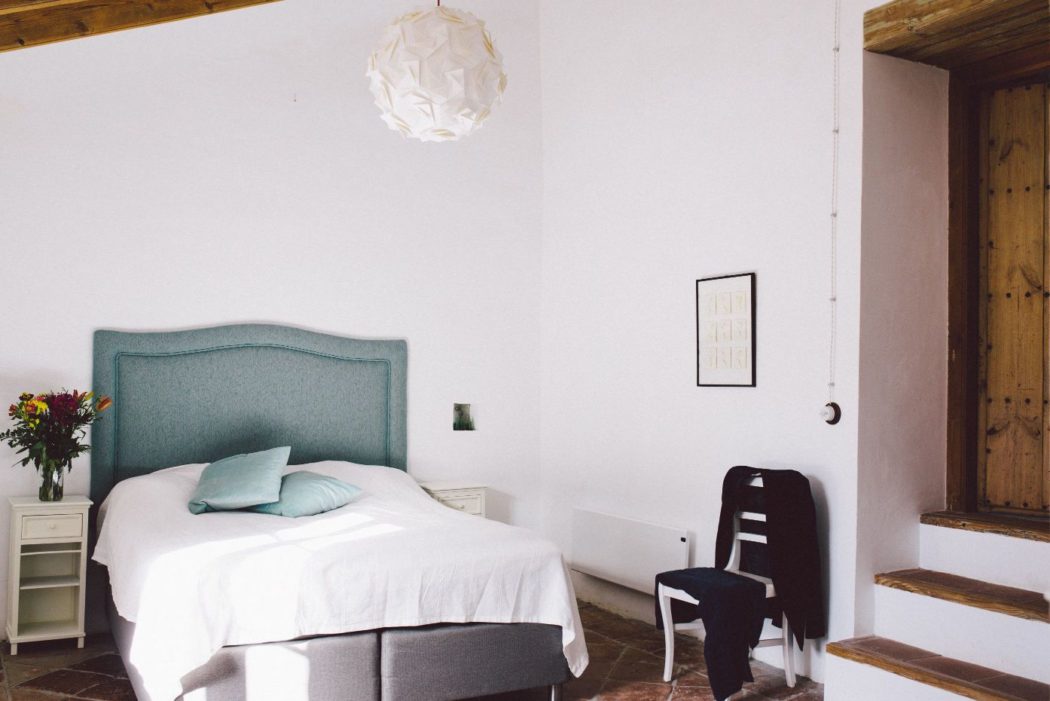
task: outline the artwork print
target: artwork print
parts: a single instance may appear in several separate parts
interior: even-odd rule
[[[696,281],[697,337],[697,386],[756,386],[755,361],[755,273],[743,274],[700,279]]]

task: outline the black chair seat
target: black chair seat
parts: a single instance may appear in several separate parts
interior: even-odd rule
[[[657,574],[656,583],[687,592],[695,598],[699,599],[703,596],[716,596],[736,590],[752,590],[761,591],[764,598],[765,592],[765,585],[751,578],[738,574],[715,568],[702,567],[670,571]]]

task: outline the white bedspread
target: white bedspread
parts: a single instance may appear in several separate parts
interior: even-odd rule
[[[170,700],[182,693],[180,677],[207,661],[221,646],[285,640],[303,636],[447,622],[541,623],[561,626],[564,651],[572,673],[579,676],[587,666],[588,658],[571,582],[560,552],[553,544],[529,531],[457,512],[434,501],[402,470],[339,462],[326,462],[292,467],[334,476],[361,487],[365,492],[357,501],[326,514],[298,519],[242,512],[191,514],[186,507],[204,465],[178,466],[118,483],[102,507],[103,525],[93,559],[108,567],[115,605],[121,616],[137,625],[129,658],[143,677],[152,701]]]

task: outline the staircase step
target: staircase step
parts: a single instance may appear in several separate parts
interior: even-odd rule
[[[1044,597],[1042,593],[990,583],[943,572],[916,568],[875,575],[876,584],[1026,619],[1050,623],[1050,603]]]
[[[1043,591],[1050,588],[1050,541],[1042,540],[1032,521],[1022,521],[1023,529],[1007,528],[1009,519],[997,519],[985,530],[969,527],[975,524],[986,525],[979,517],[975,520],[966,515],[939,513],[923,515],[919,530],[920,553],[918,566],[931,570],[946,572],[984,581],[1030,590]]]
[[[995,514],[941,511],[922,514],[919,521],[924,524],[978,532],[983,532],[1050,543],[1050,518],[1028,518]]]
[[[830,643],[826,647],[828,654],[847,660],[873,666],[899,676],[979,701],[1046,701],[1050,696],[1050,685],[950,658],[922,649],[877,636],[868,636]],[[879,689],[874,689],[872,698],[878,698]]]
[[[1046,650],[1050,650],[1050,628],[1045,613],[1046,602],[1035,602],[1031,592],[993,585],[937,572],[906,570],[877,576],[874,594],[874,630],[866,632],[974,664],[988,667],[1011,674],[1050,684],[1050,667],[1047,663]]]

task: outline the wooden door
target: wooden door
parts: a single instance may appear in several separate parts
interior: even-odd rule
[[[1050,371],[1047,364],[1050,351],[1050,244],[1047,219],[1050,208],[1050,160],[1047,155],[1050,106],[1046,81],[988,91],[981,100],[980,169],[981,288],[979,318],[979,394],[978,501],[982,509],[1035,515],[1050,513],[1050,441],[1047,437],[1050,414]]]

